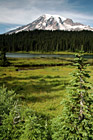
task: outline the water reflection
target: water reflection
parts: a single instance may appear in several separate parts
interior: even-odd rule
[[[49,58],[49,57],[52,58],[52,57],[55,58],[63,57],[66,58],[72,58],[75,56],[71,54],[36,54],[22,53],[6,53],[6,57],[17,58],[37,58],[35,57]],[[93,55],[84,55],[84,58],[91,59],[93,59]]]

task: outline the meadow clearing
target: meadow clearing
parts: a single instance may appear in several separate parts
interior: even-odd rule
[[[25,105],[25,103],[31,108],[36,111],[51,117],[56,117],[56,116],[61,114],[62,113],[63,105],[59,103],[66,98],[67,98],[67,89],[66,91],[67,86],[72,78],[73,77],[69,74],[72,72],[76,69],[72,62],[73,58],[64,58],[66,59],[60,58],[28,58],[30,59],[24,58],[25,59],[19,58],[9,58],[9,62],[11,62],[11,65],[8,67],[0,67],[0,86],[4,85],[10,89],[14,90],[17,93],[16,98],[20,99]],[[93,83],[93,61],[92,59],[88,59],[88,63],[90,63],[90,64],[87,68],[87,70],[91,72],[90,75],[91,76],[88,80],[92,83]]]

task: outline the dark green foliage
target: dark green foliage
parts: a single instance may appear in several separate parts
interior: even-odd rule
[[[24,127],[23,120],[23,115],[22,117],[23,109],[19,104],[18,106],[17,102],[15,102],[12,108],[8,114],[4,114],[3,116],[2,125],[0,127],[1,134],[0,139],[3,140],[3,139],[10,140],[18,140],[21,135],[22,135]]]
[[[86,68],[86,64],[85,64],[84,60],[80,54],[77,54],[75,60],[75,64],[77,67],[77,71],[76,71],[71,75],[74,76],[73,80],[70,81],[70,85],[68,88],[69,93],[68,100],[61,103],[66,105],[64,105],[64,109],[62,112],[62,116],[55,118],[52,123],[52,130],[53,134],[52,136],[53,140],[92,140],[93,138],[93,95],[88,91],[91,87],[91,86],[86,79],[87,78],[89,78],[89,74],[88,73],[85,69]]]
[[[51,140],[51,138],[49,128],[49,118],[44,115],[37,113],[33,111],[25,105],[25,106],[20,102],[15,100],[16,98],[14,91],[10,91],[6,89],[8,88],[2,87],[4,88],[0,87],[0,140]]]
[[[16,34],[8,35],[9,34],[0,35],[0,51],[2,47],[6,46],[6,51],[10,52],[13,51],[13,52],[18,51],[35,51],[46,52],[61,51],[65,51],[65,50],[74,52],[81,49],[81,45],[83,45],[85,47],[83,48],[85,52],[93,52],[93,32],[89,31],[79,31],[81,32],[75,31],[47,31],[39,30],[36,30],[27,32],[26,31],[20,32]],[[3,39],[3,44],[2,42]]]
[[[3,124],[2,122],[1,131],[2,137],[8,140],[50,140],[51,137],[50,136],[49,128],[47,119],[45,116],[38,114],[33,111],[29,108],[24,108],[24,110],[22,106],[20,106],[16,105],[9,113],[9,115],[4,115]]]
[[[8,91],[7,88],[3,87],[0,87],[0,124],[2,124],[2,116],[5,114],[9,114],[10,111],[14,103],[15,94],[14,91],[10,90],[12,91]]]
[[[49,130],[49,126],[47,117],[45,117],[45,116],[38,113],[33,112],[31,109],[27,109],[25,113],[25,118],[24,129],[24,133],[22,134],[20,139],[29,140],[51,140],[51,138]]]
[[[3,127],[4,126],[3,123],[5,117],[9,115],[10,112],[13,107],[15,98],[15,94],[14,91],[10,90],[11,91],[6,90],[8,89],[4,87],[0,87],[0,140],[3,140],[3,136],[4,138],[3,134],[5,135],[5,133],[3,133],[3,131],[4,130]],[[6,130],[7,128],[7,123],[6,125]]]
[[[6,56],[6,48],[3,46],[1,50],[1,57],[0,66],[6,67],[4,66],[9,66],[10,64],[7,59]]]

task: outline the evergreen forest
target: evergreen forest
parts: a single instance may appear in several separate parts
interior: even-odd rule
[[[8,52],[25,51],[27,52],[30,51],[47,52],[51,52],[56,51],[56,52],[61,51],[68,51],[75,52],[81,48],[81,44],[83,46],[84,52],[93,52],[93,32],[89,31],[58,31],[60,30],[54,31],[47,31],[39,30],[35,30],[33,31],[24,31],[14,34],[8,35],[10,34],[4,34],[0,35],[0,52],[2,47],[5,47]]]

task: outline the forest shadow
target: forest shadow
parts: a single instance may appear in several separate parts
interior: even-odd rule
[[[64,79],[64,81],[61,76],[53,76],[47,75],[46,77],[40,76],[32,76],[23,78],[22,76],[22,78],[18,77],[13,77],[9,76],[2,78],[0,78],[0,83],[1,85],[5,84],[10,90],[11,88],[18,94],[22,94],[23,91],[23,94],[28,95],[34,93],[43,93],[41,92],[45,93],[43,92],[49,93],[54,92],[58,91],[57,92],[61,90],[64,90],[65,88],[68,84],[68,80]],[[22,82],[18,80],[31,80],[27,82],[27,81]],[[12,81],[10,84],[9,81]]]
[[[44,78],[52,79],[59,78],[63,78],[59,76],[52,76],[48,75],[44,77],[42,76],[36,76],[22,77],[16,77],[8,76],[1,78],[0,76],[0,81],[3,82],[3,81],[16,80],[24,80],[35,79],[39,80],[37,79]]]

